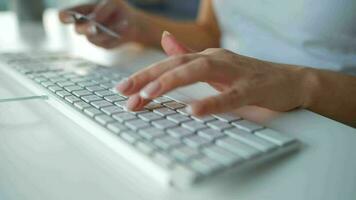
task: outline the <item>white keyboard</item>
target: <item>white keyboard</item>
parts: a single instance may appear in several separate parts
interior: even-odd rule
[[[0,61],[6,64],[8,73],[19,80],[25,77],[33,90],[40,91],[54,98],[59,104],[55,108],[70,116],[73,120],[114,149],[118,153],[137,165],[148,165],[141,168],[149,174],[151,173],[165,179],[165,182],[178,187],[185,187],[222,173],[241,170],[297,149],[300,143],[294,138],[286,134],[265,127],[232,114],[213,115],[201,118],[188,115],[185,111],[185,105],[167,96],[159,97],[139,112],[131,112],[123,110],[128,97],[113,92],[112,88],[126,75],[115,69],[103,67],[78,58],[74,58],[64,54],[52,53],[27,54],[21,53],[0,54]],[[93,129],[87,127],[89,121]]]

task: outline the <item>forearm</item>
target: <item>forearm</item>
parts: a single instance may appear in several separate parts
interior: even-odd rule
[[[208,25],[198,20],[194,21],[185,22],[181,21],[176,21],[165,18],[151,14],[141,12],[139,13],[141,22],[138,26],[138,31],[142,33],[136,33],[139,34],[143,34],[146,36],[141,38],[139,42],[145,45],[155,47],[160,47],[161,36],[164,31],[168,31],[175,35],[181,42],[188,44],[190,48],[200,51],[209,48],[219,47],[220,33],[216,28],[212,28]]]
[[[301,71],[303,71],[304,80],[303,87],[305,92],[305,96],[304,107],[312,111],[328,117],[345,123],[356,127],[356,77],[339,73],[329,71],[325,70],[321,70],[306,68]]]

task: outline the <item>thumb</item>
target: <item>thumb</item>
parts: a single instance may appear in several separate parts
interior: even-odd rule
[[[166,54],[170,56],[175,55],[177,55],[190,53],[194,52],[192,50],[188,48],[177,40],[172,34],[166,31],[164,31],[162,36],[161,43],[162,47]]]

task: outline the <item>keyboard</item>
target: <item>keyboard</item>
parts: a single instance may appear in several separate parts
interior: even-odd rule
[[[101,66],[83,59],[70,56],[63,53],[55,53],[41,52],[39,53],[4,53],[0,55],[0,61],[6,65],[6,72],[20,81],[29,81],[23,84],[37,92],[48,94],[54,107],[83,127],[118,153],[136,165],[141,167],[143,171],[154,176],[158,179],[164,179],[165,183],[178,187],[187,187],[220,174],[242,170],[298,149],[300,142],[294,137],[263,126],[230,113],[200,117],[190,116],[185,110],[185,104],[169,96],[163,96],[155,99],[142,110],[137,112],[132,112],[125,110],[127,97],[113,90],[116,84],[128,75],[116,69]]]

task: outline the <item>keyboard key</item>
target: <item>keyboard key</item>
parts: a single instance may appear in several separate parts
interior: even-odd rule
[[[37,77],[39,78],[35,78],[34,80],[39,83],[43,82],[48,81],[48,79],[43,77]]]
[[[106,89],[102,87],[97,85],[93,85],[95,86],[90,86],[86,87],[86,89],[92,92],[101,91],[101,90],[105,90]]]
[[[183,127],[195,132],[196,131],[203,129],[208,128],[205,124],[195,121],[191,121],[183,123],[182,124]]]
[[[154,112],[162,116],[173,115],[171,114],[176,114],[176,111],[173,110],[169,108],[158,108],[160,109],[155,109]]]
[[[114,122],[114,119],[107,115],[98,115],[93,118],[100,123],[100,124],[105,125],[109,123]]]
[[[141,140],[141,138],[136,132],[132,131],[125,131],[120,135],[122,139],[131,144],[133,144]]]
[[[72,92],[81,90],[85,89],[79,86],[74,85],[72,86],[68,86],[63,88],[67,91],[70,92]]]
[[[113,115],[113,118],[117,120],[122,123],[123,122],[129,121],[130,120],[137,119],[137,118],[134,114],[130,113],[124,112],[122,113],[120,113]]]
[[[169,108],[174,110],[184,108],[185,106],[186,105],[176,102],[172,101],[174,102],[164,103],[163,105]]]
[[[173,166],[174,162],[175,161],[171,158],[172,157],[166,154],[167,153],[159,152],[155,152],[152,158],[156,163],[165,168],[171,168]]]
[[[48,87],[49,90],[53,92],[61,91],[64,90],[60,87],[56,86],[52,86]]]
[[[237,140],[230,137],[227,137],[217,140],[216,144],[221,147],[225,149],[241,156],[242,157],[247,159],[255,157],[261,154],[261,152],[251,146],[241,142]]]
[[[153,101],[157,103],[161,104],[173,101],[173,100],[167,97],[159,97],[153,100]]]
[[[224,130],[229,128],[233,128],[232,127],[229,123],[222,121],[217,120],[209,122],[208,121],[207,125],[214,129],[221,130],[219,131]]]
[[[102,100],[102,98],[98,96],[94,95],[87,95],[89,96],[84,96],[80,98],[82,99],[86,102],[88,103],[96,101]]]
[[[62,82],[57,82],[56,84],[60,86],[60,87],[64,87],[76,85],[72,82],[70,81],[64,81]]]
[[[53,77],[55,78],[50,78],[51,81],[55,83],[68,81],[64,78],[60,77]]]
[[[180,140],[171,136],[163,136],[165,137],[160,137],[155,139],[154,142],[155,145],[161,149],[166,150],[167,150],[174,147],[178,146],[182,144]]]
[[[204,129],[198,132],[198,135],[207,139],[211,141],[221,137],[223,137],[226,135],[220,131],[217,131],[219,130],[208,128],[210,129]]]
[[[143,120],[139,119],[134,119],[136,120],[132,120],[125,122],[125,125],[134,130],[136,130],[146,128],[150,126],[150,124]]]
[[[59,91],[55,93],[57,94],[57,95],[63,98],[67,96],[71,96],[71,93],[70,93],[66,91]]]
[[[276,144],[280,146],[284,146],[290,144],[297,141],[296,140],[296,139],[291,137],[288,135],[279,133],[279,132],[269,129],[263,129],[265,130],[260,130],[255,132],[255,133],[257,136],[269,141]]]
[[[206,157],[202,157],[198,159],[194,159],[190,164],[191,168],[200,173],[206,175],[211,174],[218,170],[218,169],[222,167],[222,165],[218,162],[210,158]]]
[[[101,83],[100,86],[107,89],[112,89],[116,84],[109,82],[105,82],[107,83]]]
[[[160,129],[165,129],[172,128],[177,126],[177,123],[171,121],[166,119],[162,119],[162,120],[153,121],[152,124],[156,127]]]
[[[140,135],[144,138],[148,140],[151,140],[155,138],[160,137],[165,135],[165,132],[162,130],[154,127],[150,127],[152,128],[141,129],[139,132]]]
[[[86,108],[88,109],[84,109],[84,113],[89,116],[91,117],[95,117],[94,116],[103,114],[104,113],[99,110],[95,108]]]
[[[264,127],[253,122],[245,120],[242,120],[234,122],[231,124],[238,128],[249,132],[253,132],[264,128]]]
[[[202,146],[207,145],[211,143],[210,141],[200,136],[196,135],[188,137],[187,137],[183,139],[183,142],[188,145],[195,148],[198,148]]]
[[[204,150],[202,150],[206,155],[212,159],[217,161],[224,165],[229,166],[230,166],[239,162],[243,162],[243,158],[224,149],[220,147],[213,145],[214,146],[209,146],[202,149]]]
[[[180,114],[175,114],[167,116],[167,119],[179,124],[184,122],[191,121],[191,118],[188,117]]]
[[[130,112],[130,113],[138,115],[139,114],[143,114],[149,112],[150,112],[150,111],[146,109],[142,109],[137,111],[128,111],[125,107],[126,112]]]
[[[225,122],[229,122],[236,121],[241,119],[242,118],[232,113],[226,113],[224,114],[212,115],[216,118],[220,120]]]
[[[100,91],[94,92],[95,94],[101,97],[110,96],[115,94],[111,91],[107,90],[104,90]]]
[[[56,86],[54,85],[56,84],[51,81],[44,81],[46,82],[41,82],[41,85],[47,88],[50,86]]]
[[[150,110],[159,109],[157,108],[162,108],[163,106],[161,104],[153,102],[150,102],[149,104],[145,106],[146,109]]]
[[[231,137],[258,149],[264,152],[267,152],[276,149],[278,146],[272,143],[253,134],[237,128],[233,128],[233,129],[226,130],[226,134],[230,136],[232,136]]]
[[[116,102],[114,104],[124,109],[126,109],[127,100],[122,101]]]
[[[119,101],[123,101],[127,98],[122,97],[118,95],[113,95],[111,96],[105,96],[104,99],[112,103]]]
[[[124,124],[121,123],[116,122],[112,123],[109,123],[107,127],[108,127],[108,129],[117,134],[122,133],[120,132],[126,131],[128,130],[128,126],[127,128]]]
[[[121,108],[117,106],[109,106],[107,107],[101,108],[101,109],[105,114],[109,115],[113,115],[115,114],[124,112],[125,111]]]
[[[79,79],[75,79],[73,80],[72,78],[73,83],[74,81],[75,83],[76,81],[79,86],[84,87],[88,87],[97,85],[97,83],[91,81],[77,82],[78,80]]]
[[[162,119],[162,116],[155,113],[149,112],[147,113],[143,113],[138,115],[140,118],[144,120],[149,122],[157,120]]]
[[[199,122],[204,123],[216,120],[213,116],[198,117],[192,116],[193,119]]]
[[[96,108],[98,109],[110,106],[114,105],[109,102],[104,100],[100,100],[102,101],[97,101],[91,102],[91,106],[92,105]]]
[[[70,96],[66,96],[65,99],[67,101],[70,103],[72,103],[72,104],[78,101],[82,101],[80,99],[72,95]]]
[[[178,109],[177,112],[181,114],[186,116],[190,116],[190,115],[186,110],[185,108],[181,108],[183,109]]]
[[[195,157],[196,157],[200,156],[200,152],[196,149],[188,146],[183,146],[176,148],[172,150],[171,154],[178,160],[185,162]]]
[[[157,147],[152,144],[151,142],[143,141],[139,141],[136,145],[137,149],[144,153],[145,154],[149,155],[153,153],[157,150]]]
[[[78,101],[80,102],[76,102],[75,101],[74,106],[81,110],[83,110],[87,108],[88,108],[92,107],[88,104],[82,101]]]
[[[167,132],[172,136],[178,138],[180,138],[192,135],[194,132],[188,129],[181,127],[175,127],[177,128],[168,129]]]
[[[92,93],[90,91],[86,90],[77,90],[79,91],[74,91],[73,94],[78,97],[87,96],[88,95],[92,95]]]

